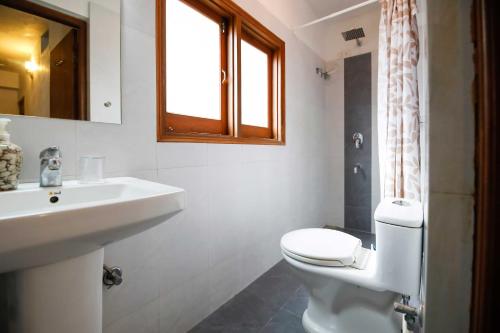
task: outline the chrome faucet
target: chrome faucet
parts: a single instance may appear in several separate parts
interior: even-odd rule
[[[362,133],[357,132],[353,134],[353,141],[355,144],[355,148],[360,150],[363,143],[363,137]]]
[[[53,187],[62,186],[62,155],[60,149],[57,147],[50,147],[43,150],[40,154],[40,187]]]

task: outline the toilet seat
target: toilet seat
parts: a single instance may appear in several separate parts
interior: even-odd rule
[[[339,267],[351,266],[357,268],[363,269],[366,264],[369,251],[362,248],[361,241],[357,238],[341,231],[319,228],[310,228],[292,231],[284,235],[281,240],[281,246],[283,253],[296,260],[306,263],[320,266]]]

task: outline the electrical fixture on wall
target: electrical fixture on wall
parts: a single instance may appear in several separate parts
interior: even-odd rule
[[[40,67],[35,61],[31,60],[30,61],[26,61],[24,64],[24,66],[31,78],[33,78],[33,74],[39,70],[40,68]]]
[[[316,67],[316,74],[321,78],[325,80],[326,80],[330,78],[331,74],[334,74],[338,69],[338,65],[336,64],[334,64],[333,68],[330,70],[324,70],[320,67]]]
[[[320,78],[325,79],[323,80],[327,80],[330,76],[328,72],[319,67],[316,67],[316,74],[320,76]]]

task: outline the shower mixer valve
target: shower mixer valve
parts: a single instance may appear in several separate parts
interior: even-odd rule
[[[356,149],[361,149],[361,145],[363,144],[363,135],[361,133],[357,132],[353,134],[353,141],[355,144]]]

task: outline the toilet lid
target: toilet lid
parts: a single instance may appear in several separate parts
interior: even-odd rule
[[[292,231],[284,235],[281,240],[281,247],[284,252],[296,259],[311,263],[322,264],[326,266],[348,266],[353,265],[356,259],[356,255],[361,251],[361,241],[357,238],[343,232],[329,229],[317,228],[310,228]]]

